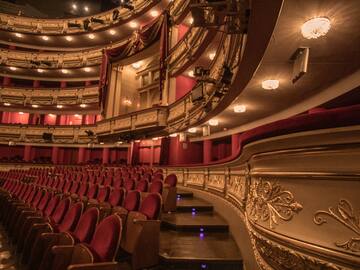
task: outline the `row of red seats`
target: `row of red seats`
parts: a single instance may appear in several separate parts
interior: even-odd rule
[[[161,197],[156,193],[148,194],[141,196],[139,191],[131,191],[127,193],[124,200],[125,189],[114,189],[110,192],[110,187],[101,187],[97,196],[83,197],[76,193],[66,192],[58,195],[51,187],[40,187],[33,184],[27,184],[18,180],[13,180],[20,178],[12,172],[11,179],[6,180],[0,192],[1,208],[1,218],[19,252],[22,252],[22,262],[31,264],[31,269],[67,269],[54,267],[59,265],[76,263],[77,250],[86,247],[88,252],[91,263],[102,261],[113,261],[116,255],[116,249],[113,244],[110,252],[105,254],[115,254],[111,256],[100,256],[98,243],[102,243],[101,239],[95,240],[96,232],[109,223],[110,217],[114,221],[118,218],[124,226],[124,234],[119,234],[122,249],[133,255],[132,262],[134,269],[150,266],[157,263],[158,237],[153,237],[158,235],[159,223],[158,219],[161,207]],[[87,228],[81,220],[89,220],[90,213],[95,213],[96,208],[98,219],[106,218],[99,224],[91,241],[89,237],[82,237],[76,236],[80,231],[84,233],[84,228]],[[139,247],[143,242],[153,243],[152,256],[144,260],[138,253]],[[83,243],[72,247],[71,251],[60,248],[51,249],[50,247],[57,244],[64,244],[64,242]],[[63,251],[69,255],[67,260],[62,259]],[[76,210],[82,212],[87,209],[83,215],[75,215]],[[113,262],[104,267],[108,269],[117,263]],[[141,220],[152,220],[155,222],[141,222]],[[89,188],[88,191],[92,190],[90,194],[95,194],[94,189]],[[101,269],[102,265],[97,265],[97,269]],[[75,240],[68,240],[75,235]],[[75,220],[74,216],[82,217]],[[152,233],[148,234],[149,228]],[[84,183],[83,187],[89,183]]]

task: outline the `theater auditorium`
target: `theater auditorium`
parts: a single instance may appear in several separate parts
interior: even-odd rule
[[[13,270],[357,270],[360,266],[360,0],[307,0],[0,0],[0,269]]]

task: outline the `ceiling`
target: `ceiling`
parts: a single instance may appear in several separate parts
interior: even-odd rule
[[[211,128],[212,138],[228,135],[235,132],[239,132],[259,125],[278,120],[306,111],[314,106],[314,102],[306,104],[306,102],[320,93],[324,92],[340,80],[360,69],[360,32],[355,30],[360,28],[360,8],[358,0],[340,1],[331,0],[315,1],[307,1],[285,0],[277,25],[262,61],[256,73],[246,87],[228,108],[214,118],[219,120],[219,125]],[[315,39],[305,39],[300,32],[301,25],[307,20],[317,16],[327,16],[331,21],[332,25],[330,30],[326,36]],[[293,85],[292,81],[293,61],[289,59],[299,47],[310,47],[310,52],[308,72]],[[275,90],[264,90],[261,86],[261,82],[268,79],[276,79],[280,81],[280,87]],[[233,113],[233,105],[245,105],[247,110],[243,113]],[[336,97],[328,95],[327,100],[319,100],[315,107]],[[360,77],[357,77],[357,85],[360,85]],[[291,109],[300,104],[304,106],[297,106],[297,111]]]

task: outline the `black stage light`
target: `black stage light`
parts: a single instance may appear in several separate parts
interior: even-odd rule
[[[223,67],[221,78],[221,83],[229,85],[230,83],[231,85],[232,76],[233,78],[233,73],[230,68],[230,67],[224,64]]]
[[[115,9],[112,14],[112,20],[114,21],[118,20],[120,13],[118,9]]]
[[[75,23],[69,22],[68,24],[68,28],[82,28],[82,25],[79,23]]]
[[[92,17],[91,20],[91,22],[102,24],[106,23],[105,22],[104,20],[98,18]]]
[[[53,138],[53,134],[52,133],[48,133],[44,132],[42,135],[43,140],[48,142],[52,142]]]
[[[91,23],[89,19],[87,19],[83,21],[83,26],[84,30],[89,31],[87,30],[91,30],[90,23]]]
[[[86,133],[88,137],[91,137],[95,135],[93,131],[91,130],[85,130],[85,134]]]

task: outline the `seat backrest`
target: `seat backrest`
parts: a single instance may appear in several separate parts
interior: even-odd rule
[[[38,208],[38,210],[43,211],[46,207],[48,203],[52,196],[52,193],[48,192],[45,192],[44,196],[42,198],[39,203]]]
[[[108,176],[104,181],[103,185],[106,186],[112,186],[113,182],[113,177],[112,176]]]
[[[90,199],[92,199],[96,198],[98,191],[98,186],[99,185],[95,184],[91,186],[90,187],[88,191],[87,196]]]
[[[130,191],[127,195],[124,201],[124,208],[128,210],[129,211],[137,211],[139,207],[140,201],[141,195],[140,197],[140,192],[136,191]]]
[[[116,189],[118,189],[122,187],[123,186],[123,182],[122,178],[115,178],[114,180],[113,187]]]
[[[74,194],[76,194],[78,190],[79,186],[79,182],[73,182],[72,186],[69,192],[69,193]]]
[[[63,190],[64,194],[65,193],[69,192],[72,186],[72,181],[68,180],[67,180],[64,185]]]
[[[26,203],[29,203],[27,204],[31,203],[34,198],[35,194],[36,196],[36,191],[39,189],[35,187],[33,187],[30,193],[26,199]]]
[[[140,192],[147,192],[148,188],[148,181],[146,180],[140,180],[137,184],[135,190],[136,190]]]
[[[152,181],[163,181],[163,175],[159,173],[155,174],[152,176]]]
[[[44,190],[40,189],[36,192],[36,194],[31,204],[33,206],[31,207],[37,208],[44,194]]]
[[[123,201],[125,192],[126,191],[122,188],[118,189],[115,189],[110,193],[108,202],[112,207],[121,205]]]
[[[122,228],[121,218],[117,215],[112,215],[100,221],[102,222],[97,226],[92,240],[90,244],[91,249],[95,254],[94,258],[95,262],[109,262],[114,260],[118,250],[121,238]]]
[[[64,216],[68,209],[70,204],[70,199],[68,198],[66,198],[62,200],[61,199],[60,203],[59,203],[51,216],[53,220],[56,224],[58,224],[62,221]]]
[[[76,240],[80,243],[84,242],[89,243],[92,238],[97,224],[99,220],[99,209],[95,207],[92,207],[85,211],[81,216],[79,221],[73,234],[76,238]]]
[[[60,200],[60,195],[56,195],[52,197],[48,203],[44,211],[44,216],[47,217],[51,216],[54,211]]]
[[[82,202],[78,202],[78,203],[73,204],[69,209],[63,219],[61,223],[58,227],[59,232],[75,231],[74,230],[82,214],[84,207],[83,203]]]
[[[157,193],[151,193],[145,198],[141,204],[139,211],[140,212],[146,216],[147,218],[152,220],[154,219],[158,219],[160,214],[162,199],[161,201],[161,196]]]
[[[79,188],[77,193],[79,197],[85,196],[88,190],[89,186],[89,184],[85,182],[82,182]]]
[[[156,180],[152,182],[149,189],[149,193],[157,193],[162,194],[163,186],[163,185],[162,181],[161,181]]]
[[[107,201],[110,193],[110,187],[106,186],[107,187],[101,187],[98,192],[97,199],[98,202],[103,202]]]
[[[175,187],[177,183],[177,176],[174,174],[169,174],[165,179],[165,183],[169,185],[171,187]]]
[[[133,190],[135,185],[135,181],[131,179],[128,179],[124,181],[124,187],[126,191],[128,191]]]

